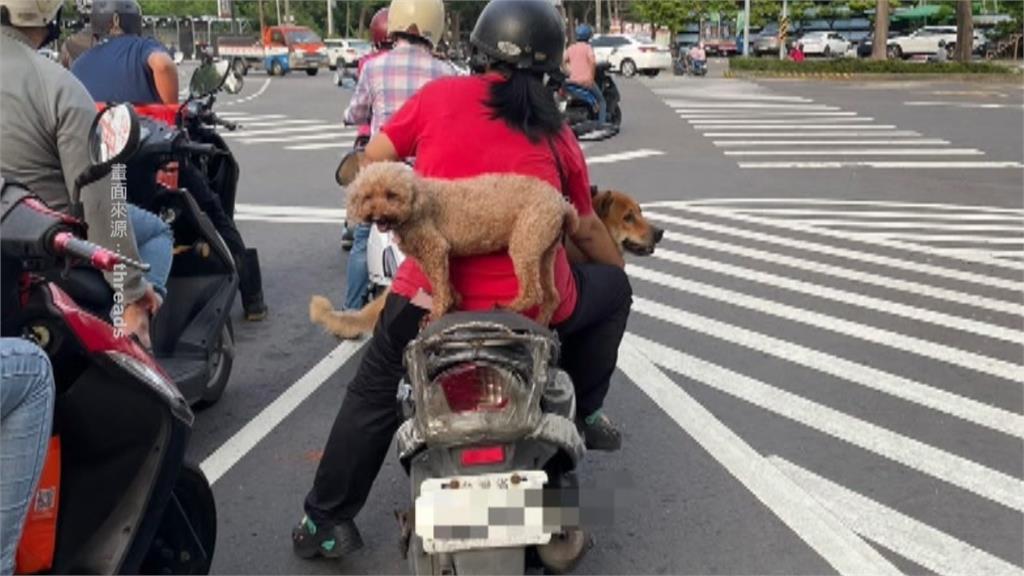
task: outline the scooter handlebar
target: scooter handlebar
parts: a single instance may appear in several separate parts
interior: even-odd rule
[[[80,239],[70,232],[64,231],[54,235],[52,245],[55,253],[88,261],[91,266],[99,270],[112,271],[118,263],[144,272],[149,271],[151,265],[137,261],[87,241]]]

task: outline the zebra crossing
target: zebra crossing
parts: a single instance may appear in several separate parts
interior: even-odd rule
[[[728,158],[734,158],[741,169],[829,169],[853,167],[880,169],[1022,169],[1024,165],[1020,161],[990,160],[985,152],[976,148],[960,147],[949,141],[906,129],[894,124],[880,123],[875,118],[799,96],[769,94],[750,84],[712,82],[696,87],[671,88],[655,90],[683,121],[705,137]]]
[[[217,114],[242,126],[235,132],[221,130],[221,135],[230,142],[237,142],[245,146],[258,145],[276,145],[287,151],[309,152],[322,150],[333,152],[352,149],[357,133],[356,129],[342,125],[340,121],[309,118],[294,118],[284,114],[266,114],[235,111],[225,111]],[[663,156],[664,150],[648,148],[632,148],[613,151],[615,139],[601,143],[599,152],[590,147],[589,143],[581,143],[589,165],[613,164]]]
[[[901,573],[876,547],[882,548],[937,574],[1024,574],[1020,543],[1024,538],[1024,450],[1024,300],[1024,210],[955,205],[784,199],[679,200],[644,204],[645,216],[667,230],[664,241],[650,259],[632,259],[627,267],[634,287],[633,315],[620,351],[619,367],[627,378],[839,573]],[[732,405],[758,410],[767,420],[759,426],[699,402],[698,389],[713,391]],[[993,513],[984,519],[994,538],[983,538],[960,522],[932,525],[935,509],[971,518],[975,506]],[[764,441],[759,430],[790,426],[813,436],[802,444]],[[835,472],[849,457],[866,462],[849,478]],[[904,482],[913,499],[893,498],[889,484]],[[880,407],[865,412],[858,404]]]

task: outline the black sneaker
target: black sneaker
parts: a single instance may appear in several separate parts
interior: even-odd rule
[[[586,449],[600,451],[618,451],[621,447],[621,434],[609,418],[599,411],[579,422],[579,427],[585,441]]]
[[[293,550],[296,555],[305,559],[311,559],[319,555],[326,558],[340,558],[363,547],[363,542],[354,521],[349,520],[337,525],[325,525],[318,526],[305,515],[302,520],[292,531]]]

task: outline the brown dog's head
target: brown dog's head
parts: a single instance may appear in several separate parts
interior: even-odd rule
[[[650,223],[643,217],[640,205],[630,195],[617,191],[605,191],[596,194],[592,199],[595,211],[606,227],[620,249],[641,256],[651,255],[664,235],[664,231]]]
[[[354,221],[375,223],[383,232],[402,226],[413,216],[418,200],[415,174],[408,165],[398,162],[379,162],[363,167],[348,189],[347,215]]]

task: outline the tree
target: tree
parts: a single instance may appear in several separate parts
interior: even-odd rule
[[[871,59],[876,60],[885,60],[887,57],[887,44],[889,28],[890,14],[889,0],[877,0],[876,4],[873,45],[872,50]]]
[[[958,0],[956,7],[957,37],[955,59],[960,62],[968,62],[972,59],[973,47],[973,27],[972,4],[971,0]]]

